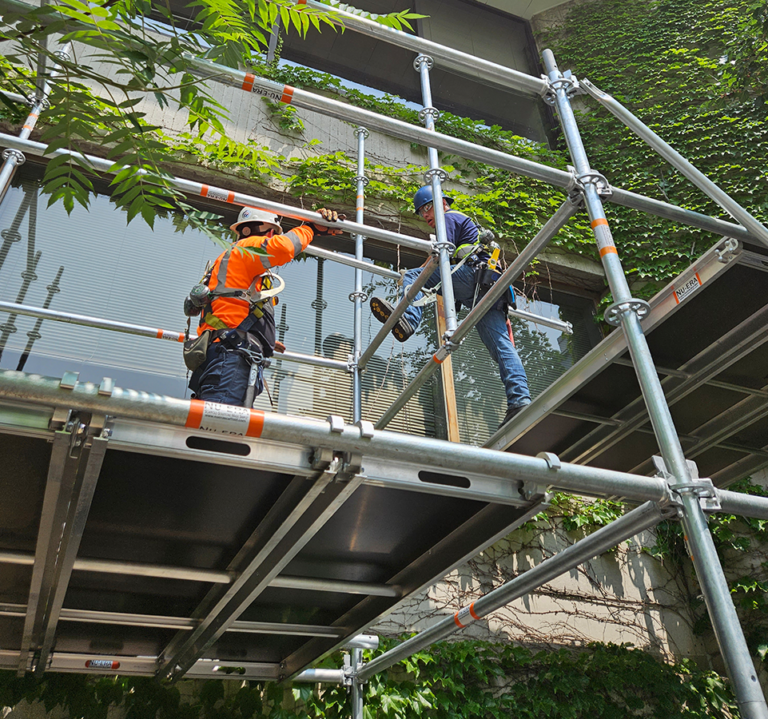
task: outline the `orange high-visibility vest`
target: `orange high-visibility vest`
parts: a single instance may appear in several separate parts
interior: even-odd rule
[[[215,261],[208,286],[215,298],[211,305],[214,317],[229,328],[236,328],[245,320],[251,310],[248,298],[234,297],[215,297],[217,287],[219,291],[226,289],[238,289],[245,291],[253,286],[256,291],[260,291],[262,282],[261,278],[269,269],[284,265],[291,261],[309,245],[315,234],[310,227],[304,225],[294,229],[283,235],[275,235],[270,238],[263,236],[254,236],[243,239],[235,243]],[[206,323],[204,314],[198,329],[198,335],[207,330],[222,329]],[[268,253],[264,255],[255,254],[244,249],[249,247],[263,248]]]

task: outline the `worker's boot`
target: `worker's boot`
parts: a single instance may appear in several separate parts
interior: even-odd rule
[[[508,407],[505,416],[499,425],[499,429],[500,429],[513,419],[517,414],[527,406],[527,404],[514,407]]]
[[[381,298],[375,297],[370,300],[370,305],[373,316],[384,324],[389,318],[394,310],[393,306],[387,301]],[[392,329],[392,333],[397,340],[404,342],[414,334],[415,330],[408,321],[401,317]]]

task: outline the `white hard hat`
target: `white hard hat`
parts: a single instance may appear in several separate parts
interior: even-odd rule
[[[242,224],[252,222],[257,222],[271,226],[278,234],[284,232],[278,221],[277,215],[273,213],[255,208],[246,206],[241,209],[237,221],[229,227],[234,231]]]

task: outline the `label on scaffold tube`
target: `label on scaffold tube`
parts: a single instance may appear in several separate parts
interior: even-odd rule
[[[463,628],[481,618],[474,612],[474,602],[455,613],[454,618],[454,622],[459,628]]]
[[[600,258],[607,254],[617,254],[617,252],[607,220],[603,218],[599,218],[591,222],[591,227],[593,231],[599,251]]]
[[[263,429],[264,421],[264,412],[243,407],[196,400],[191,400],[185,427],[236,436],[260,437]]]
[[[695,273],[693,277],[692,277],[680,286],[674,288],[674,296],[676,304],[680,304],[685,298],[694,292],[703,285],[703,283],[698,273]]]
[[[212,199],[230,203],[234,202],[234,192],[219,188],[209,186],[204,184],[199,195]]]
[[[85,662],[85,667],[95,669],[102,669],[115,670],[120,668],[120,662],[106,659],[92,659]]]
[[[158,339],[162,339],[171,341],[184,342],[184,334],[177,332],[158,329],[156,336]]]

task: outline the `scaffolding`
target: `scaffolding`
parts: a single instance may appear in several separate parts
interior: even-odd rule
[[[668,517],[683,524],[690,553],[742,717],[768,719],[767,707],[707,524],[707,512],[721,511],[768,519],[768,500],[717,489],[685,456],[641,323],[652,311],[648,302],[632,297],[602,204],[608,200],[726,237],[720,260],[742,240],[768,246],[768,230],[611,97],[587,82],[559,69],[549,49],[542,54],[546,75],[535,78],[391,29],[341,9],[346,27],[414,51],[423,94],[422,128],[202,60],[194,60],[200,72],[248,92],[357,124],[358,156],[356,217],[336,224],[355,238],[355,259],[312,247],[308,253],[354,267],[354,353],[348,362],[287,352],[281,358],[353,374],[353,426],[332,415],[326,422],[118,388],[107,378],[97,386],[67,372],[61,379],[0,370],[1,432],[53,442],[35,554],[0,551],[0,563],[32,566],[28,603],[3,613],[25,618],[20,651],[0,650],[1,664],[19,669],[139,673],[174,679],[184,676],[217,676],[206,651],[227,632],[293,633],[311,638],[278,664],[229,662],[250,677],[344,683],[352,689],[352,719],[363,717],[363,686],[371,676]],[[565,462],[548,451],[533,457],[501,451],[509,436],[507,427],[484,449],[382,430],[573,215],[585,208],[614,301],[604,317],[620,329],[605,340],[607,353],[628,348],[660,452],[653,477]],[[106,450],[116,445],[157,459],[185,459],[285,473],[293,478],[226,570],[196,569],[77,557]],[[311,670],[307,665],[341,645],[395,605],[542,510],[552,488],[586,496],[621,496],[639,507],[365,665],[361,650],[376,645],[369,637],[353,640],[350,664],[341,670]],[[447,240],[441,200],[446,174],[439,164],[439,149],[549,183],[564,190],[567,199],[460,324],[454,311]],[[279,573],[364,485],[483,505],[480,511],[444,536],[430,551],[381,584],[286,577]],[[435,62],[458,72],[482,70],[488,82],[544,98],[557,112],[574,165],[568,173],[435,132],[429,73]],[[589,164],[570,101],[580,92],[591,95],[732,216],[735,224],[615,188]],[[437,237],[433,243],[364,224],[364,141],[370,129],[427,146],[430,166],[423,179],[433,187]],[[445,332],[432,357],[375,425],[361,411],[361,373],[389,330],[436,268],[441,274],[445,305]],[[64,608],[64,598],[73,570],[208,582],[214,586],[192,618],[151,617]],[[394,276],[364,260],[366,238],[421,251],[428,257],[423,271],[368,347],[362,348],[362,270]],[[82,664],[84,655],[53,651],[58,625],[67,621],[110,622],[179,630],[157,657],[101,655]],[[365,595],[365,599],[330,626],[257,623],[239,617],[267,587]],[[170,184],[188,194],[235,205],[252,205],[300,220],[327,225],[317,213],[177,177]],[[182,333],[5,302],[2,311],[179,342]],[[1,197],[24,153],[42,156],[47,147],[29,139],[44,88],[20,137],[0,135],[5,147]],[[16,0],[0,0],[3,13],[22,13],[28,6]],[[112,172],[113,162],[85,155],[95,171]],[[190,455],[190,438],[198,438],[199,455]],[[221,449],[233,440],[249,452]]]

